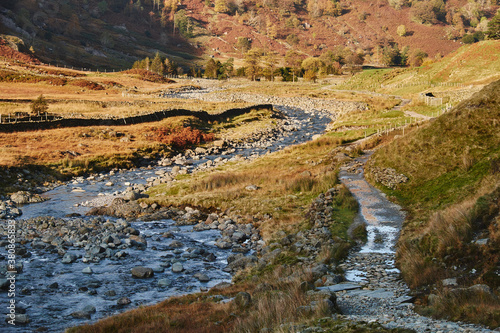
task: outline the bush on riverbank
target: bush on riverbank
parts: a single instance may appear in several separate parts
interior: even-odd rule
[[[167,127],[157,128],[154,132],[157,141],[164,143],[170,146],[175,149],[183,150],[195,145],[208,142],[213,141],[215,137],[213,133],[203,133],[201,130],[189,126],[185,127],[165,128]]]

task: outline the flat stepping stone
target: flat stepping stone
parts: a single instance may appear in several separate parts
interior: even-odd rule
[[[362,287],[361,285],[350,283],[342,283],[334,285],[330,286],[320,287],[317,289],[324,290],[328,290],[332,292],[346,291],[348,290],[361,289]]]
[[[385,290],[386,289],[378,289],[376,290],[353,290],[348,293],[351,296],[361,296],[370,298],[385,299],[394,298],[394,292]]]

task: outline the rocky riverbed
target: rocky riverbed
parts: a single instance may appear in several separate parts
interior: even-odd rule
[[[253,223],[260,222],[251,217],[230,216],[221,212],[209,214],[187,207],[183,209],[167,208],[143,204],[139,200],[150,186],[175,181],[175,176],[209,169],[233,161],[252,159],[294,143],[306,142],[323,131],[332,119],[319,110],[280,107],[286,118],[278,121],[276,126],[255,132],[245,141],[220,140],[211,147],[193,149],[174,157],[157,161],[150,160],[145,166],[134,170],[119,170],[79,177],[40,196],[36,194],[36,190],[18,193],[0,202],[2,245],[7,251],[9,222],[16,225],[16,328],[8,325],[6,330],[13,329],[17,332],[37,330],[55,331],[114,314],[139,305],[158,302],[169,296],[204,290],[231,279],[230,273],[260,262],[253,253],[264,251],[265,245]],[[10,298],[4,291],[0,296],[0,302],[7,304]],[[3,278],[0,283],[3,290],[9,289],[10,282]],[[2,252],[2,261],[6,262],[8,252]],[[1,272],[6,275],[8,267],[4,265]]]

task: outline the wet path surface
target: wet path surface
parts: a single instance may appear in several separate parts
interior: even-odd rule
[[[347,282],[336,286],[338,304],[347,319],[369,322],[376,321],[389,328],[397,327],[411,329],[417,332],[491,332],[491,330],[478,327],[474,325],[437,320],[421,316],[414,311],[413,298],[409,293],[409,289],[401,278],[399,270],[395,266],[395,246],[404,219],[404,215],[399,206],[389,202],[381,192],[370,185],[364,178],[363,168],[371,153],[370,151],[341,169],[340,176],[342,183],[346,185],[356,198],[360,206],[360,213],[357,218],[365,222],[367,226],[368,240],[364,246],[349,255],[347,260],[340,266],[346,273]]]

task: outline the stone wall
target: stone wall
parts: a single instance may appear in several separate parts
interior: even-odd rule
[[[210,114],[204,111],[192,111],[183,109],[165,110],[136,116],[119,118],[105,119],[99,119],[91,118],[87,119],[77,118],[68,118],[45,121],[20,122],[14,123],[0,124],[0,132],[14,132],[71,127],[94,126],[120,126],[150,122],[155,122],[166,118],[180,116],[193,116],[205,121],[223,121],[228,118],[237,116],[248,113],[252,110],[273,110],[272,104],[261,104],[243,108],[230,109],[218,114]]]

